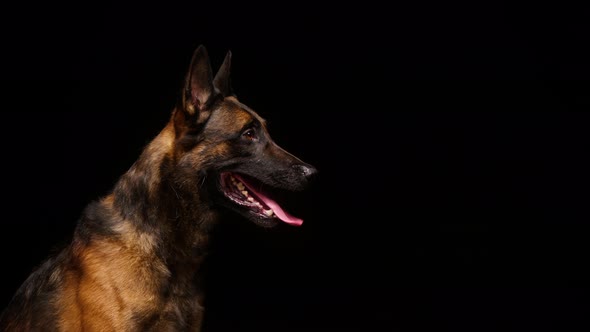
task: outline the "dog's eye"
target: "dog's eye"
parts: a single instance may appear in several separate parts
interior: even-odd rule
[[[252,128],[245,130],[242,135],[244,137],[250,140],[256,140],[257,138],[257,136],[255,130]]]

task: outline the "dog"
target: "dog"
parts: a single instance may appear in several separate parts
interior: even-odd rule
[[[302,191],[307,187],[317,170],[280,147],[269,137],[265,120],[249,107],[240,102],[232,90],[230,82],[231,51],[227,54],[217,73],[213,76],[208,53],[202,44],[194,52],[179,99],[168,122],[158,135],[146,145],[138,159],[118,181],[110,193],[87,206],[78,222],[71,242],[58,254],[48,259],[31,274],[18,290],[0,318],[0,328],[4,331],[200,331],[204,315],[204,289],[202,264],[206,256],[210,235],[226,209],[232,210],[262,227],[272,227],[282,223],[298,226],[304,221],[286,212],[273,196],[273,191]]]

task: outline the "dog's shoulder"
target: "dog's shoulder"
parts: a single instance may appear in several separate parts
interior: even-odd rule
[[[62,251],[58,255],[50,257],[34,270],[18,289],[0,318],[0,331],[43,330],[52,330],[57,329],[57,319],[55,307],[56,303],[55,298],[57,290],[62,287],[64,274],[63,268],[68,259],[66,251]]]

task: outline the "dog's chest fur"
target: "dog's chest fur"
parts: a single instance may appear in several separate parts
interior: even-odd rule
[[[163,242],[162,237],[139,230],[126,220],[118,220],[103,237],[94,230],[91,238],[85,238],[86,226],[91,228],[98,215],[109,215],[111,197],[89,206],[76,231],[75,241],[59,255],[49,260],[25,282],[18,295],[23,305],[16,303],[8,315],[15,317],[8,330],[114,331],[199,331],[203,317],[203,298],[201,274],[201,267],[206,254],[208,238],[205,233],[192,237],[193,246],[182,248],[177,245],[188,239],[179,239],[175,242]],[[107,223],[102,219],[101,224],[111,223],[116,219],[111,216]]]

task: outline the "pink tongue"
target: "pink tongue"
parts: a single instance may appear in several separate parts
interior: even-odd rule
[[[270,208],[271,208],[274,213],[278,218],[286,223],[296,226],[302,225],[303,221],[302,219],[293,216],[289,214],[280,207],[275,201],[261,193],[257,191],[247,182],[242,178],[234,174],[234,176],[238,178],[242,183],[260,199]]]

